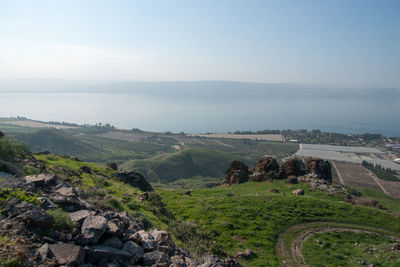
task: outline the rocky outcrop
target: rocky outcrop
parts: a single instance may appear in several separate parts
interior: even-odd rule
[[[256,172],[264,174],[267,178],[272,179],[276,178],[278,177],[279,169],[279,165],[276,159],[275,159],[271,157],[264,157],[257,162],[255,169]]]
[[[148,181],[139,173],[134,171],[127,171],[129,172],[124,171],[120,171],[115,174],[116,178],[134,187],[138,188],[142,191],[148,192],[152,192],[154,191],[152,187]]]
[[[56,176],[52,174],[41,174],[37,175],[25,176],[24,178],[27,183],[31,183],[35,185],[37,187],[42,187],[50,185],[55,185],[56,183]]]
[[[320,159],[318,158],[311,158],[307,159],[306,164],[307,172],[314,175],[319,179],[322,179],[330,183],[332,182],[331,169],[331,165],[329,161]]]
[[[285,161],[283,165],[284,168],[287,176],[292,176],[290,175],[296,176],[300,176],[306,174],[306,169],[304,164],[300,159],[294,158],[290,158]]]
[[[116,171],[118,170],[118,165],[114,162],[109,162],[111,163],[107,163],[107,166],[112,169]]]
[[[236,160],[232,162],[231,163],[226,173],[225,178],[225,184],[229,184],[229,185],[233,184],[237,184],[247,182],[249,178],[249,171],[248,166],[246,166],[243,162],[237,161]]]

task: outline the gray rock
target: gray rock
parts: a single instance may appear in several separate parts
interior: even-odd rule
[[[54,192],[64,196],[69,197],[74,197],[76,196],[76,192],[74,188],[70,187],[62,187],[60,188]]]
[[[105,246],[111,247],[119,249],[122,247],[123,243],[116,237],[111,237],[104,241],[102,245]]]
[[[125,242],[122,248],[122,250],[125,250],[129,252],[132,256],[134,260],[133,264],[134,263],[138,262],[143,256],[144,254],[144,249],[132,241],[128,241],[126,242]]]
[[[138,188],[142,191],[152,192],[154,191],[151,185],[140,173],[133,171],[126,172],[124,171],[120,171],[115,174],[116,178],[126,183],[127,183],[136,188]]]
[[[156,249],[165,253],[169,255],[169,256],[173,256],[175,251],[175,245],[170,235],[170,234],[165,231],[161,231],[156,229],[152,229],[150,232],[154,240]]]
[[[140,242],[140,245],[146,252],[154,250],[155,246],[154,237],[142,229],[134,234],[134,239]]]
[[[144,266],[160,265],[164,264],[167,266],[168,266],[172,263],[170,259],[165,253],[158,251],[155,251],[146,253],[143,255],[142,264]]]
[[[103,259],[112,260],[116,260],[119,262],[126,262],[130,260],[132,256],[128,251],[118,249],[110,247],[104,246],[87,246],[89,247],[85,247],[87,258],[88,261],[93,264],[97,264]]]
[[[27,183],[32,183],[36,185],[34,186],[42,186],[46,185],[55,184],[56,180],[56,176],[51,174],[41,174],[37,175],[25,176],[24,178]]]
[[[37,250],[36,255],[39,255],[41,258],[43,260],[47,258],[51,258],[53,256],[51,252],[50,253],[49,244],[47,243],[43,245]]]
[[[71,219],[71,221],[79,224],[83,224],[81,223],[90,215],[95,215],[95,213],[94,211],[84,210],[80,210],[75,212],[69,213],[69,215]]]
[[[52,244],[48,245],[49,249],[54,256],[57,261],[58,264],[62,265],[66,265],[75,264],[75,265],[83,263],[85,258],[85,253],[82,247],[71,244],[63,243],[59,243],[57,244]]]
[[[95,244],[105,232],[107,224],[107,219],[101,216],[96,216],[90,215],[88,216],[87,216],[83,223],[81,228],[81,232],[83,236],[84,240],[85,238],[89,244]]]

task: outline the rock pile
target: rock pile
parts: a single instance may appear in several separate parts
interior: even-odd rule
[[[265,157],[261,159],[260,159],[253,170],[253,172],[250,176],[250,180],[255,181],[264,181],[268,179],[273,179],[278,178],[279,174],[279,170],[280,168],[278,163],[275,158],[269,157]]]
[[[199,266],[205,267],[214,266],[229,267],[240,266],[233,259],[222,260],[214,256],[209,256],[196,260],[192,259],[187,251],[177,248],[169,233],[163,230],[153,229],[146,231],[143,222],[130,216],[127,212],[104,211],[97,209],[86,195],[83,190],[70,186],[53,175],[42,174],[34,176],[28,176],[23,179],[15,179],[13,190],[21,189],[27,192],[35,191],[40,197],[40,201],[32,204],[13,197],[0,203],[1,214],[0,219],[0,232],[5,233],[12,238],[19,237],[23,238],[23,248],[18,248],[25,252],[23,266],[107,266],[111,267],[136,266],[172,267]],[[73,221],[73,226],[61,228],[55,226],[55,217],[50,216],[48,211],[56,208],[60,209]],[[131,180],[127,177],[134,177],[134,183],[143,178],[134,173],[119,173],[127,182]],[[143,188],[149,190],[147,185],[142,180],[139,184]]]
[[[152,192],[154,191],[152,187],[148,181],[139,173],[134,171],[120,171],[115,174],[116,178],[124,182],[129,184],[134,187],[138,188],[142,191],[147,192]]]

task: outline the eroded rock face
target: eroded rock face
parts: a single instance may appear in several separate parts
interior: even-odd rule
[[[121,171],[117,173],[116,172],[115,177],[118,179],[124,182],[129,184],[134,187],[138,188],[142,191],[148,192],[152,192],[154,191],[152,187],[148,181],[139,173],[134,171],[124,172],[126,171]]]
[[[95,216],[89,215],[84,221],[81,228],[81,233],[83,237],[84,240],[89,244],[95,244],[105,232],[107,225],[107,219],[101,216]]]
[[[247,182],[249,178],[249,172],[248,165],[247,167],[244,163],[234,160],[230,165],[227,171],[226,170],[225,180],[225,184],[229,184],[229,185],[233,184],[237,184]]]
[[[294,158],[290,158],[285,161],[283,167],[284,165],[285,171],[287,176],[292,176],[290,175],[296,176],[300,176],[306,174],[306,169],[304,164],[300,159]]]
[[[307,171],[308,173],[313,174],[317,176],[317,178],[325,180],[330,183],[332,182],[331,169],[331,165],[329,161],[320,159],[318,158],[310,158],[306,161],[306,165]]]

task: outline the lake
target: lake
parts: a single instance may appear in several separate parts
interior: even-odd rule
[[[400,136],[400,122],[399,115],[400,99],[394,99],[390,101],[374,101],[363,99],[357,100],[353,99],[320,97],[308,98],[263,97],[251,99],[234,98],[227,100],[216,98],[173,97],[136,95],[132,94],[90,93],[0,93],[0,117],[21,116],[44,121],[64,121],[82,124],[87,123],[94,124],[99,122],[108,123],[120,128],[139,128],[144,130],[199,133],[212,132],[225,132],[239,130],[288,129],[319,129],[330,132],[353,133],[381,133],[387,136]]]

